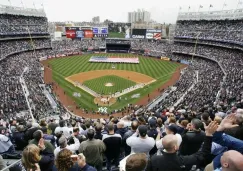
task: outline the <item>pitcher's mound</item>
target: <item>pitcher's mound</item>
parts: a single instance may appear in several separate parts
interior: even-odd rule
[[[111,87],[115,85],[112,83],[106,83],[105,86],[107,87]]]

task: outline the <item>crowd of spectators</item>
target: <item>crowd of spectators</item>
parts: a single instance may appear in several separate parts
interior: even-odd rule
[[[9,55],[20,52],[28,51],[29,50],[40,49],[47,48],[51,48],[51,43],[50,39],[33,39],[32,41],[28,39],[26,40],[14,40],[2,41],[4,42],[0,44],[0,59],[4,58]]]
[[[243,27],[242,26],[242,20],[218,20],[212,21],[214,20],[206,21],[208,20],[201,21],[203,20],[197,21],[189,20],[187,21],[178,21],[176,26],[175,37],[176,38],[184,37],[187,38],[196,38],[210,40],[217,40],[227,42],[234,42],[240,44],[242,44],[243,37],[242,36]]]
[[[218,61],[221,65],[223,69],[226,73],[226,79],[223,85],[223,90],[221,94],[221,100],[227,104],[227,103],[231,103],[233,101],[240,101],[242,98],[242,84],[243,64],[242,53],[240,50],[232,49],[228,49],[220,47],[214,47],[206,45],[202,45],[198,44],[196,48],[195,54],[199,55],[200,56],[205,56],[211,59]],[[191,44],[183,43],[177,43],[174,47],[174,51],[188,53],[186,54],[190,54],[194,53],[195,46]]]
[[[162,170],[186,170],[191,171],[206,169],[206,171],[221,170],[242,170],[243,158],[243,147],[242,126],[243,108],[242,102],[238,107],[235,106],[230,109],[223,108],[220,112],[225,112],[225,115],[219,115],[217,110],[210,112],[206,109],[200,112],[166,110],[160,113],[147,112],[133,113],[122,118],[117,118],[112,116],[108,119],[102,119],[94,120],[77,117],[71,117],[69,120],[57,119],[42,120],[37,123],[33,123],[29,120],[27,121],[23,118],[14,119],[5,127],[1,124],[1,132],[0,136],[1,140],[1,155],[11,154],[16,153],[16,149],[23,151],[21,164],[14,167],[18,170],[52,170],[65,171],[82,170],[86,171],[109,170],[135,171],[140,170],[153,171]]]
[[[17,15],[1,14],[0,17],[0,34],[1,36],[5,36],[27,34],[27,35],[32,34],[47,34],[48,32],[48,27],[47,18],[45,17],[41,17],[27,16]]]

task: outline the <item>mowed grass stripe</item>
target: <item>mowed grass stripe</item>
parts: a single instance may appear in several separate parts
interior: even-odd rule
[[[96,92],[100,94],[109,95],[110,93],[113,94],[117,92],[120,92],[125,89],[133,86],[137,84],[136,83],[132,81],[126,79],[113,75],[107,75],[109,76],[105,76],[90,80],[85,81],[83,84],[91,89]],[[106,83],[111,83],[114,85],[110,87],[105,86]]]

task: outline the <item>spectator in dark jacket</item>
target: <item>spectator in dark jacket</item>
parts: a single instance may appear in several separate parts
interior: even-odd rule
[[[122,144],[121,145],[121,141],[122,139],[120,134],[115,134],[114,129],[114,125],[111,123],[107,124],[108,134],[104,134],[102,140],[106,146],[105,157],[106,155],[107,163],[107,170],[111,171],[111,162],[114,161],[115,165],[118,166],[119,162],[120,149]]]
[[[98,171],[93,167],[88,165],[86,162],[86,161],[85,157],[82,153],[78,155],[78,162],[77,162],[79,166],[80,166],[82,171]]]
[[[177,139],[175,135],[166,135],[163,139],[163,145],[164,149],[163,154],[164,155],[154,156],[149,160],[146,170],[147,171],[178,171],[189,170],[191,169],[193,165],[200,165],[205,164],[205,159],[212,155],[211,154],[212,137],[217,128],[217,124],[215,122],[211,122],[208,127],[204,128],[206,129],[206,137],[205,137],[203,146],[201,151],[195,153],[187,156],[179,155],[176,153],[179,147],[178,147],[177,143]]]
[[[124,123],[122,122],[118,122],[117,124],[117,128],[116,133],[121,135],[122,139],[124,135],[128,130],[128,128],[126,127],[124,127]]]
[[[28,144],[28,143],[24,138],[25,132],[24,134],[25,129],[23,125],[18,125],[17,127],[17,131],[15,132],[13,132],[13,138],[16,146],[16,150],[20,150],[22,151]]]
[[[45,140],[51,143],[53,146],[54,148],[56,145],[56,140],[54,136],[55,135],[48,135],[47,132],[47,128],[46,127],[42,127],[43,135],[44,140]]]
[[[189,155],[193,154],[199,150],[204,140],[205,136],[205,134],[201,129],[203,125],[203,123],[198,119],[194,119],[191,121],[191,125],[189,124],[187,129],[185,129],[182,135],[182,142],[180,148],[180,154],[183,155]]]
[[[102,139],[103,135],[102,134],[102,125],[98,123],[95,127],[95,134],[94,138],[97,139],[103,140]]]

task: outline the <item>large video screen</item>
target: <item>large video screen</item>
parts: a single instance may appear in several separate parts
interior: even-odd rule
[[[131,23],[109,23],[108,25],[109,37],[124,38],[130,38],[131,32]]]
[[[137,39],[145,39],[146,33],[146,29],[133,29],[132,32],[132,38]]]

